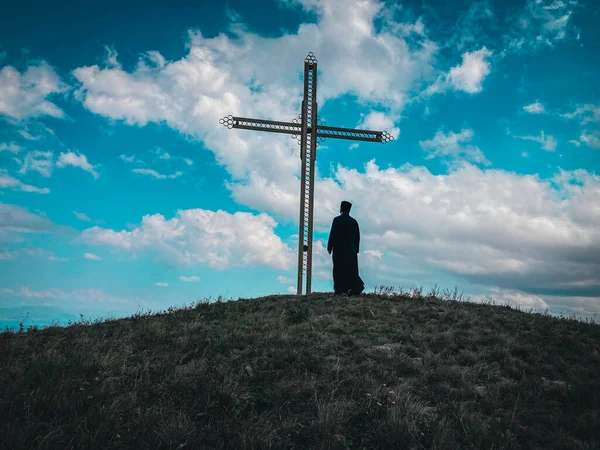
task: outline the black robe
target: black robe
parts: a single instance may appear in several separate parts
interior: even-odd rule
[[[357,221],[348,214],[342,214],[334,218],[332,225],[327,248],[329,252],[333,251],[333,268],[334,290],[336,294],[346,293],[353,295],[361,293],[364,289],[364,284],[359,275],[358,266],[358,259],[357,255],[359,251],[360,237],[359,227]]]

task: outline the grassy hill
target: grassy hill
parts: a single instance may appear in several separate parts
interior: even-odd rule
[[[142,314],[119,320],[0,334],[0,448],[104,449],[285,448],[308,449],[346,448],[449,449],[600,449],[600,325],[521,312],[509,308],[441,299],[417,294],[334,297],[322,293],[304,297],[276,296],[225,302],[207,302],[154,315]]]

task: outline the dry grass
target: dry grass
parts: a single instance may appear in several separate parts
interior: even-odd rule
[[[125,319],[0,334],[0,449],[136,448],[143,449],[220,448],[253,449],[265,448],[492,449],[600,449],[600,328],[595,324],[540,314],[528,314],[510,308],[459,301],[456,292],[422,294],[418,289],[404,294],[383,287],[375,294],[343,298],[317,293],[307,297],[276,296],[225,302],[206,302],[154,315],[140,314]]]

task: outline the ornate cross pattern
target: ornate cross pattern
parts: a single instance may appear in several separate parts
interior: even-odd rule
[[[302,161],[299,230],[297,295],[302,295],[303,287],[303,277],[306,276],[306,294],[311,294],[313,226],[314,186],[314,172],[317,146],[326,138],[330,138],[385,143],[393,141],[394,137],[385,131],[375,131],[335,127],[328,126],[318,118],[316,97],[317,93],[317,60],[311,51],[305,59],[304,64],[304,93],[301,114],[291,122],[286,122],[227,116],[218,122],[230,129],[234,128],[272,132],[292,135],[300,144]]]

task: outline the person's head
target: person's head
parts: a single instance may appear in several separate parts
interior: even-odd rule
[[[349,213],[351,209],[352,205],[350,202],[346,201],[342,201],[340,207],[340,213],[344,214],[345,213]]]

